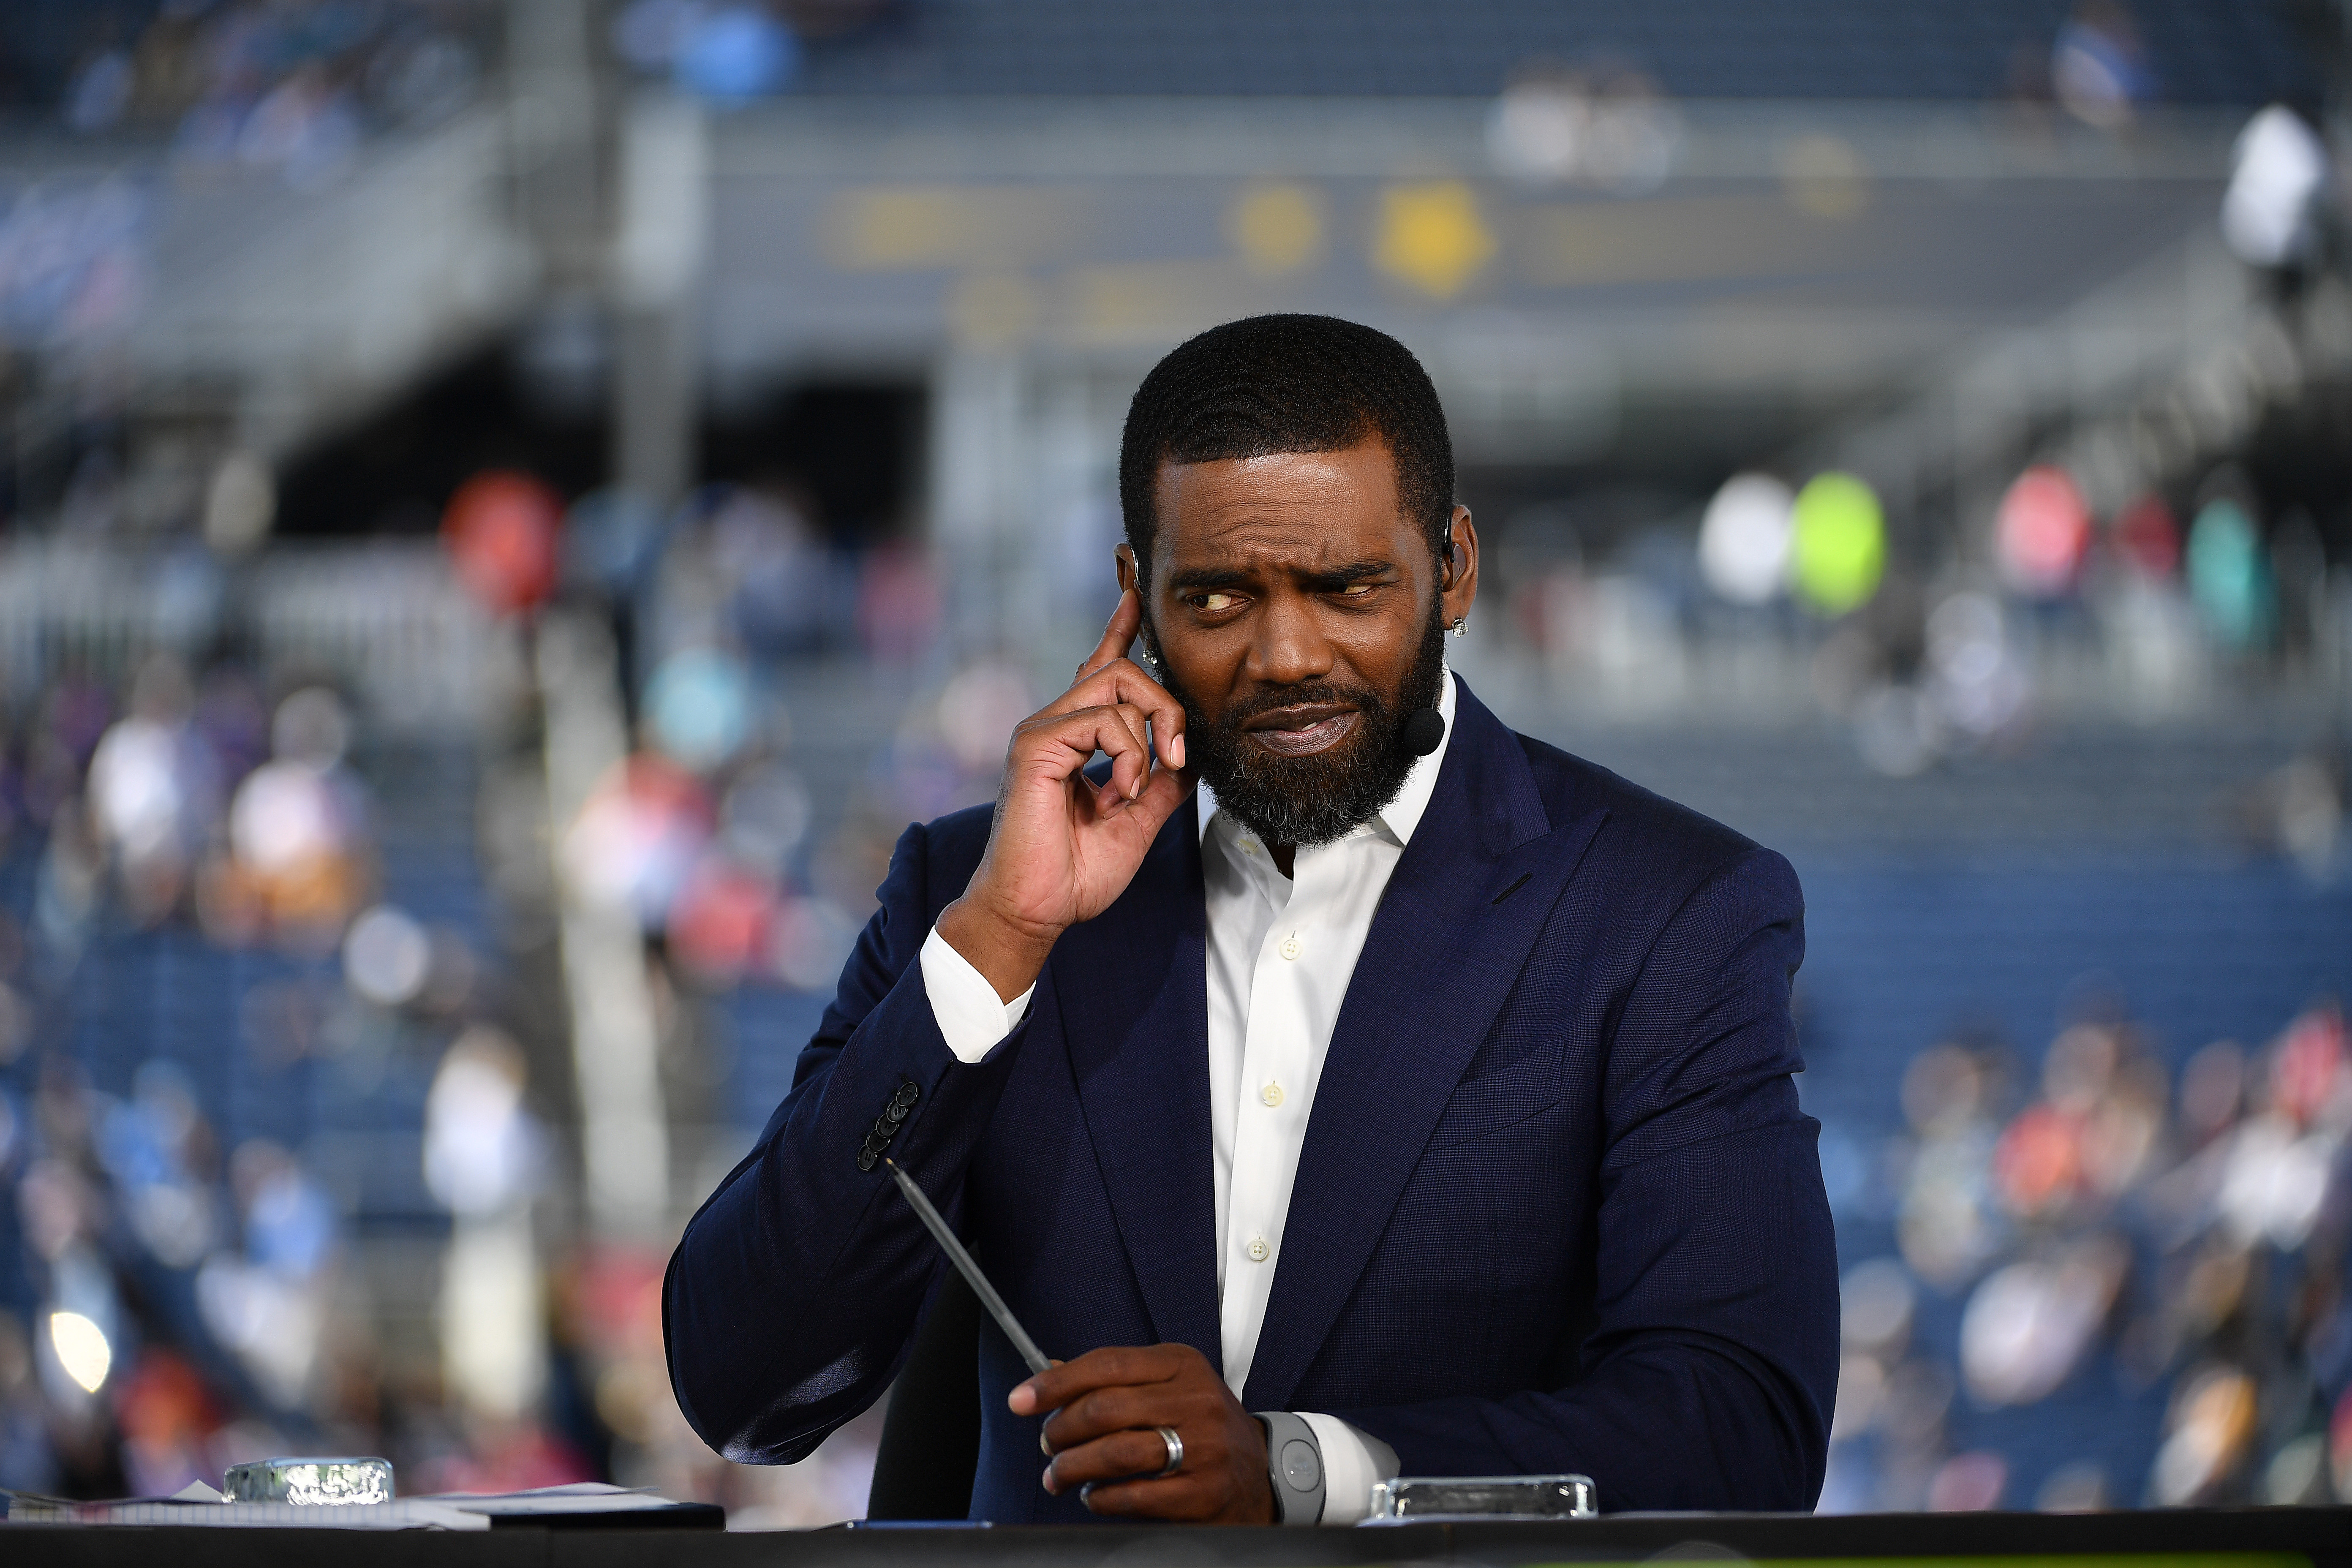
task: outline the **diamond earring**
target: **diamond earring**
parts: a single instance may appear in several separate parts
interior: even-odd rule
[[[1451,624],[1449,628],[1454,635],[1459,637],[1466,637],[1466,616],[1457,616]]]

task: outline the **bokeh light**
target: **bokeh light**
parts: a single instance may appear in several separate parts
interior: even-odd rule
[[[79,1312],[58,1310],[48,1316],[48,1329],[51,1344],[62,1368],[74,1384],[87,1393],[94,1394],[105,1384],[112,1366],[113,1352],[104,1332],[95,1321]]]
[[[1708,585],[1724,599],[1736,604],[1757,605],[1768,602],[1785,590],[1789,575],[1795,498],[1786,484],[1771,475],[1748,473],[1728,479],[1709,501],[1700,527],[1698,561]]]
[[[423,928],[405,912],[389,905],[378,905],[356,917],[344,939],[342,955],[345,976],[355,993],[383,1006],[399,1006],[415,999],[424,989],[431,969],[431,942]]]
[[[460,581],[495,612],[511,613],[535,606],[552,590],[558,576],[562,500],[546,484],[526,474],[494,470],[471,478],[451,499],[442,523],[443,535]]]
[[[2330,160],[2323,142],[2300,114],[2277,103],[2261,110],[2242,131],[2232,153],[2232,172],[2220,216],[2223,238],[2242,258],[2260,268],[2281,268],[2305,259],[2318,239],[2316,200],[2328,179]]]
[[[694,772],[708,772],[733,758],[749,738],[752,710],[749,674],[740,660],[718,648],[698,647],[682,650],[663,662],[648,685],[645,698],[646,721],[651,739],[666,755]]]
[[[1798,595],[1817,614],[1832,616],[1846,614],[1869,602],[1877,590],[1885,569],[1886,545],[1884,517],[1876,493],[1864,481],[1852,474],[1834,471],[1815,476],[1797,493],[1792,518],[1791,580]]]
[[[2112,538],[2116,555],[2130,568],[2147,579],[2160,582],[2173,577],[2180,569],[2182,546],[2179,527],[2161,497],[2150,494],[2136,499],[2116,514],[2112,525]]]
[[[2027,468],[2011,485],[2000,503],[1996,524],[1996,553],[2004,582],[2016,592],[2033,598],[2054,598],[2073,589],[2091,541],[2092,524],[2089,510],[2073,478],[2063,468],[2042,465]]]
[[[2190,528],[2186,551],[2187,574],[2193,600],[2211,635],[2226,647],[2244,650],[2267,639],[2273,628],[2275,612],[2273,584],[2260,533],[2245,508],[2233,498],[2214,499],[2200,510]]]

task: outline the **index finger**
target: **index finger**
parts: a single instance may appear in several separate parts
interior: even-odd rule
[[[1092,707],[1127,704],[1141,709],[1150,722],[1154,747],[1162,764],[1172,770],[1181,770],[1186,763],[1184,709],[1164,687],[1124,656],[1142,620],[1139,602],[1133,590],[1126,590],[1094,654],[1080,668],[1071,688],[1040,711],[1039,718]]]
[[[1100,668],[1125,656],[1139,634],[1143,620],[1139,597],[1134,589],[1123,589],[1097,648],[1078,667],[1074,677],[1073,685],[1082,681]]]
[[[1058,1409],[1082,1395],[1100,1388],[1126,1386],[1165,1382],[1175,1374],[1176,1363],[1159,1347],[1108,1347],[1092,1351],[1016,1384],[1008,1396],[1008,1406],[1015,1415],[1029,1415]]]

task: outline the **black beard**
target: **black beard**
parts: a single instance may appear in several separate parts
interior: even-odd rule
[[[1312,847],[1334,841],[1372,818],[1394,798],[1418,758],[1402,744],[1403,724],[1412,712],[1438,705],[1444,672],[1441,606],[1435,604],[1393,703],[1368,687],[1316,682],[1262,691],[1213,716],[1163,668],[1161,683],[1185,708],[1188,759],[1214,793],[1218,805],[1268,845]],[[1345,703],[1360,715],[1351,733],[1338,745],[1310,756],[1280,756],[1245,739],[1241,725],[1260,712],[1300,703]]]

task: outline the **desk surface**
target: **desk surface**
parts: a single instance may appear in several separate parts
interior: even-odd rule
[[[1937,1559],[1937,1568],[1959,1568],[1954,1559],[2036,1559],[2035,1568],[2352,1568],[2352,1508],[2178,1510],[2088,1515],[1989,1514],[1845,1516],[1750,1515],[1616,1516],[1575,1523],[1438,1525],[1337,1531],[1079,1525],[970,1530],[846,1530],[730,1535],[706,1531],[500,1530],[474,1533],[0,1525],[0,1559],[24,1565],[164,1564],[166,1568],[269,1568],[278,1563],[328,1563],[341,1568],[944,1568],[1020,1563],[1053,1568],[1346,1568],[1380,1563],[1533,1563],[1842,1560],[1852,1568]]]

